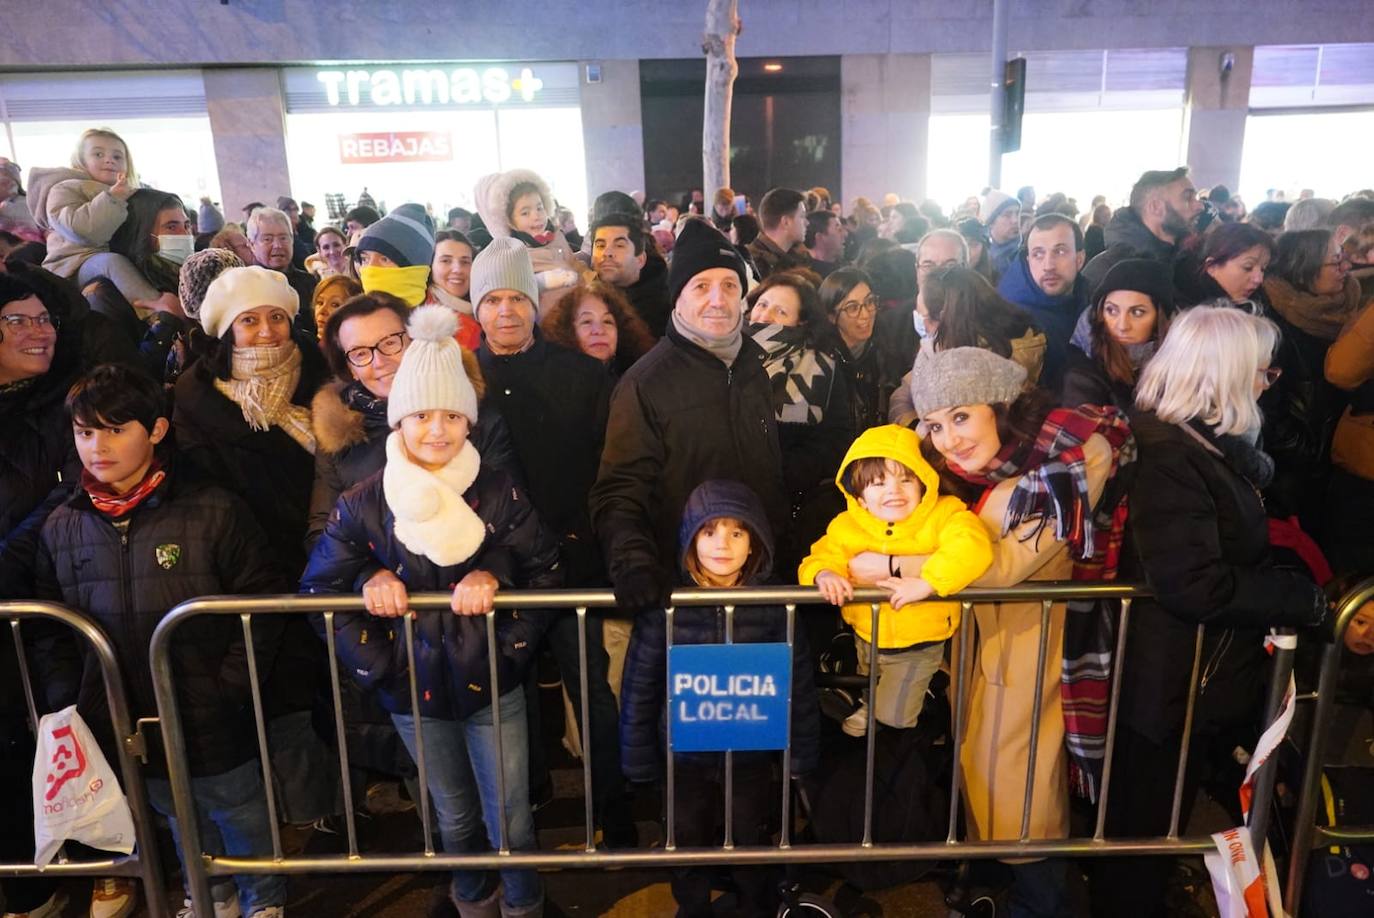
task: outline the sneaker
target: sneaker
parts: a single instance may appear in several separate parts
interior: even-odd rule
[[[89,911],[90,918],[126,918],[133,913],[138,901],[138,887],[135,879],[124,877],[97,878],[94,883]]]
[[[214,918],[242,918],[242,913],[236,897],[223,902],[218,900],[214,900]],[[176,918],[196,918],[196,914],[192,905],[190,898],[185,898],[183,908],[177,912]]]
[[[843,720],[842,729],[845,734],[854,737],[863,737],[867,734],[868,714],[866,702],[861,701],[857,709]]]
[[[401,795],[402,784],[395,781],[380,781],[369,785],[366,792],[365,809],[369,814],[380,816],[414,811],[416,807],[415,802]]]
[[[59,918],[68,901],[66,895],[59,889],[48,900],[28,912],[5,912],[3,918]]]

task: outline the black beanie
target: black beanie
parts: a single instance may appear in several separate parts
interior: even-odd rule
[[[1175,308],[1172,273],[1170,267],[1163,262],[1147,259],[1127,259],[1116,263],[1110,268],[1094,292],[1093,309],[1098,310],[1109,293],[1120,290],[1140,292],[1150,297],[1156,308],[1167,316],[1172,316]]]
[[[670,308],[674,308],[681,291],[696,274],[712,268],[728,268],[735,271],[739,277],[742,292],[748,289],[748,281],[744,261],[728,240],[710,224],[701,219],[692,218],[686,222],[672,249],[668,283]]]

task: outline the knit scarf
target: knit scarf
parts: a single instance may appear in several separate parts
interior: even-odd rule
[[[429,297],[433,302],[444,305],[456,312],[463,315],[470,316],[474,315],[473,305],[469,300],[452,295],[437,284],[431,283],[428,288]]]
[[[806,327],[769,324],[751,325],[750,337],[765,350],[764,368],[770,379],[774,408],[778,422],[818,424],[822,422],[832,389],[835,361],[811,345]]]
[[[266,431],[273,425],[278,426],[304,449],[313,454],[316,446],[308,407],[294,404],[291,399],[300,381],[302,362],[300,350],[293,341],[283,345],[271,347],[233,347],[231,363],[231,380],[214,380],[216,389],[240,407],[245,421],[253,431]]]
[[[1074,581],[1110,581],[1116,579],[1127,514],[1124,483],[1116,481],[1118,470],[1136,459],[1135,441],[1125,420],[1117,408],[1084,406],[1074,409],[1056,409],[1048,415],[1035,441],[1005,444],[987,470],[978,475],[968,475],[951,466],[960,477],[988,488],[1019,475],[1002,527],[1002,537],[1029,519],[1039,522],[1022,540],[1037,539],[1046,526],[1052,526],[1055,538],[1069,543],[1075,563],[1072,576]],[[1110,600],[1076,600],[1067,602],[1061,678],[1061,694],[1073,792],[1091,801],[1096,800],[1105,752],[1111,674],[1118,619]],[[1113,450],[1107,485],[1095,510],[1090,502],[1083,445],[1093,434],[1102,434]]]
[[[1360,304],[1360,285],[1355,278],[1347,276],[1343,290],[1338,294],[1322,296],[1298,289],[1282,278],[1275,276],[1265,280],[1264,288],[1275,311],[1295,327],[1319,339],[1330,342],[1336,339],[1348,319],[1357,312]]]
[[[465,442],[459,453],[443,468],[432,472],[415,463],[406,451],[400,431],[388,435],[386,446],[386,462],[383,472],[383,494],[394,517],[394,530],[397,538],[409,551],[428,558],[441,568],[467,561],[477,552],[486,536],[486,526],[463,497],[476,478],[480,468],[480,455],[470,441]]]
[[[387,400],[373,395],[362,383],[355,380],[344,387],[341,396],[345,405],[363,416],[364,429],[370,440],[375,432],[391,430],[387,418]]]
[[[743,338],[742,334],[743,316],[732,331],[723,336],[709,336],[694,328],[682,319],[675,309],[671,314],[671,320],[676,331],[684,338],[707,351],[720,360],[728,367],[732,366],[742,347]]]
[[[117,493],[107,484],[100,482],[88,471],[83,470],[81,477],[81,487],[87,494],[93,506],[105,516],[117,519],[132,511],[157,489],[167,476],[155,456],[142,480],[130,490],[122,494]]]

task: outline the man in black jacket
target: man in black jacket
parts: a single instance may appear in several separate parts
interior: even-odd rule
[[[1172,264],[1180,244],[1193,230],[1203,208],[1186,166],[1171,170],[1152,170],[1144,173],[1132,188],[1129,205],[1117,211],[1104,231],[1107,248],[1084,266],[1082,273],[1090,290],[1095,290],[1112,265],[1128,258],[1145,258]]]
[[[667,283],[668,270],[665,260],[655,252],[646,251],[642,222],[634,215],[612,213],[595,223],[590,232],[592,266],[600,279],[621,289],[635,310],[657,337],[662,337],[671,311]]]
[[[300,306],[294,322],[295,327],[305,332],[312,340],[317,339],[317,329],[314,316],[313,301],[314,292],[318,279],[295,265],[295,230],[291,217],[276,208],[258,207],[247,220],[246,234],[258,264],[285,275],[289,284],[297,293]]]
[[[623,376],[611,399],[605,449],[591,499],[592,521],[609,564],[618,603],[629,612],[662,605],[667,601],[677,563],[677,533],[686,499],[696,486],[707,479],[738,479],[760,496],[775,532],[786,532],[787,508],[779,442],[769,380],[762,366],[762,350],[742,331],[746,265],[721,233],[703,221],[688,221],[675,245],[668,286],[674,309],[664,338]]]
[[[610,378],[595,359],[545,341],[536,329],[538,291],[528,251],[517,239],[495,239],[473,260],[471,294],[475,315],[484,330],[478,357],[489,395],[486,401],[504,417],[529,496],[542,521],[557,535],[565,585],[572,587],[601,586],[607,582],[603,563],[586,508],[605,434]],[[607,845],[631,846],[634,841],[618,761],[618,710],[607,679],[609,666],[599,617],[587,618],[587,670],[591,732],[589,745],[593,766],[593,794]],[[546,634],[577,714],[581,716],[579,649],[576,617],[566,613],[554,616]],[[531,717],[531,740],[538,741],[538,716]]]

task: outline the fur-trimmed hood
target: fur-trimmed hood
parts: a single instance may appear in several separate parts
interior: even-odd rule
[[[349,384],[336,379],[322,386],[312,400],[311,421],[318,449],[326,453],[336,453],[369,440],[365,413],[349,406],[345,401],[344,391]],[[462,348],[463,367],[480,403],[486,393],[486,386],[476,354],[466,348]]]
[[[552,220],[555,213],[555,203],[548,184],[537,173],[527,169],[516,169],[505,172],[488,174],[479,179],[473,192],[477,210],[492,238],[510,237],[511,227],[507,216],[511,191],[518,185],[524,183],[533,184],[538,190],[543,202],[547,216]]]

